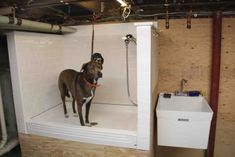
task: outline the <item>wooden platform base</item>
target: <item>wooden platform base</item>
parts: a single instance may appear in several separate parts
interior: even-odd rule
[[[19,136],[22,153],[22,157],[151,157],[150,152],[137,150],[136,149],[122,148],[108,146],[89,144],[63,140],[58,139],[39,136],[34,135],[20,134]]]

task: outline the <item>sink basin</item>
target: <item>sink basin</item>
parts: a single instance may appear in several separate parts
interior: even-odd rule
[[[156,110],[157,114],[158,136],[158,145],[166,146],[183,147],[188,148],[207,149],[208,140],[211,121],[213,112],[204,97],[200,96],[195,97],[185,96],[175,96],[172,92],[170,97],[165,98],[162,92],[159,96],[158,102]]]
[[[194,115],[196,119],[211,119],[213,113],[209,105],[205,99],[204,97],[200,96],[196,97],[184,96],[174,96],[174,94],[172,92],[170,98],[165,98],[164,99],[163,94],[162,92],[159,96],[159,99],[157,107],[157,114],[162,117],[162,116],[168,118],[173,116],[174,118],[175,114],[179,114],[181,116],[192,116]]]

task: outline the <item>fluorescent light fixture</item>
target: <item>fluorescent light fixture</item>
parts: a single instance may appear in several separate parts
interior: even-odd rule
[[[126,7],[127,5],[127,3],[123,0],[117,0],[121,5],[122,7]]]

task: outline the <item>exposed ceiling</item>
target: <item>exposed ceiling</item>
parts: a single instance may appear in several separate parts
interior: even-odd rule
[[[93,13],[97,14],[96,15],[96,22],[120,21],[124,19],[122,15],[124,8],[115,0],[6,0],[2,1],[0,0],[0,15],[11,15],[14,9],[13,13],[16,17],[26,19],[54,24],[65,25],[76,25],[90,23],[93,19]],[[235,0],[126,0],[131,6],[131,12],[129,16],[127,11],[125,14],[128,18],[125,19],[127,21],[133,21],[155,19],[175,18],[200,17],[210,17],[212,13],[217,10],[221,10],[225,16],[235,16]]]

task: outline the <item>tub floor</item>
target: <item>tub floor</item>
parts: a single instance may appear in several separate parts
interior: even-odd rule
[[[69,116],[68,118],[65,118],[63,112],[63,106],[59,105],[39,115],[34,117],[27,122],[27,127],[28,133],[64,139],[73,140],[81,142],[85,142],[97,144],[103,144],[108,145],[125,147],[134,148],[136,147],[136,141],[137,119],[137,108],[134,106],[108,105],[104,104],[92,104],[90,111],[90,122],[97,122],[99,124],[91,127],[81,126],[79,121],[79,117],[75,117],[72,112],[72,106],[70,102],[67,102],[67,109]],[[83,112],[85,115],[85,110]]]

